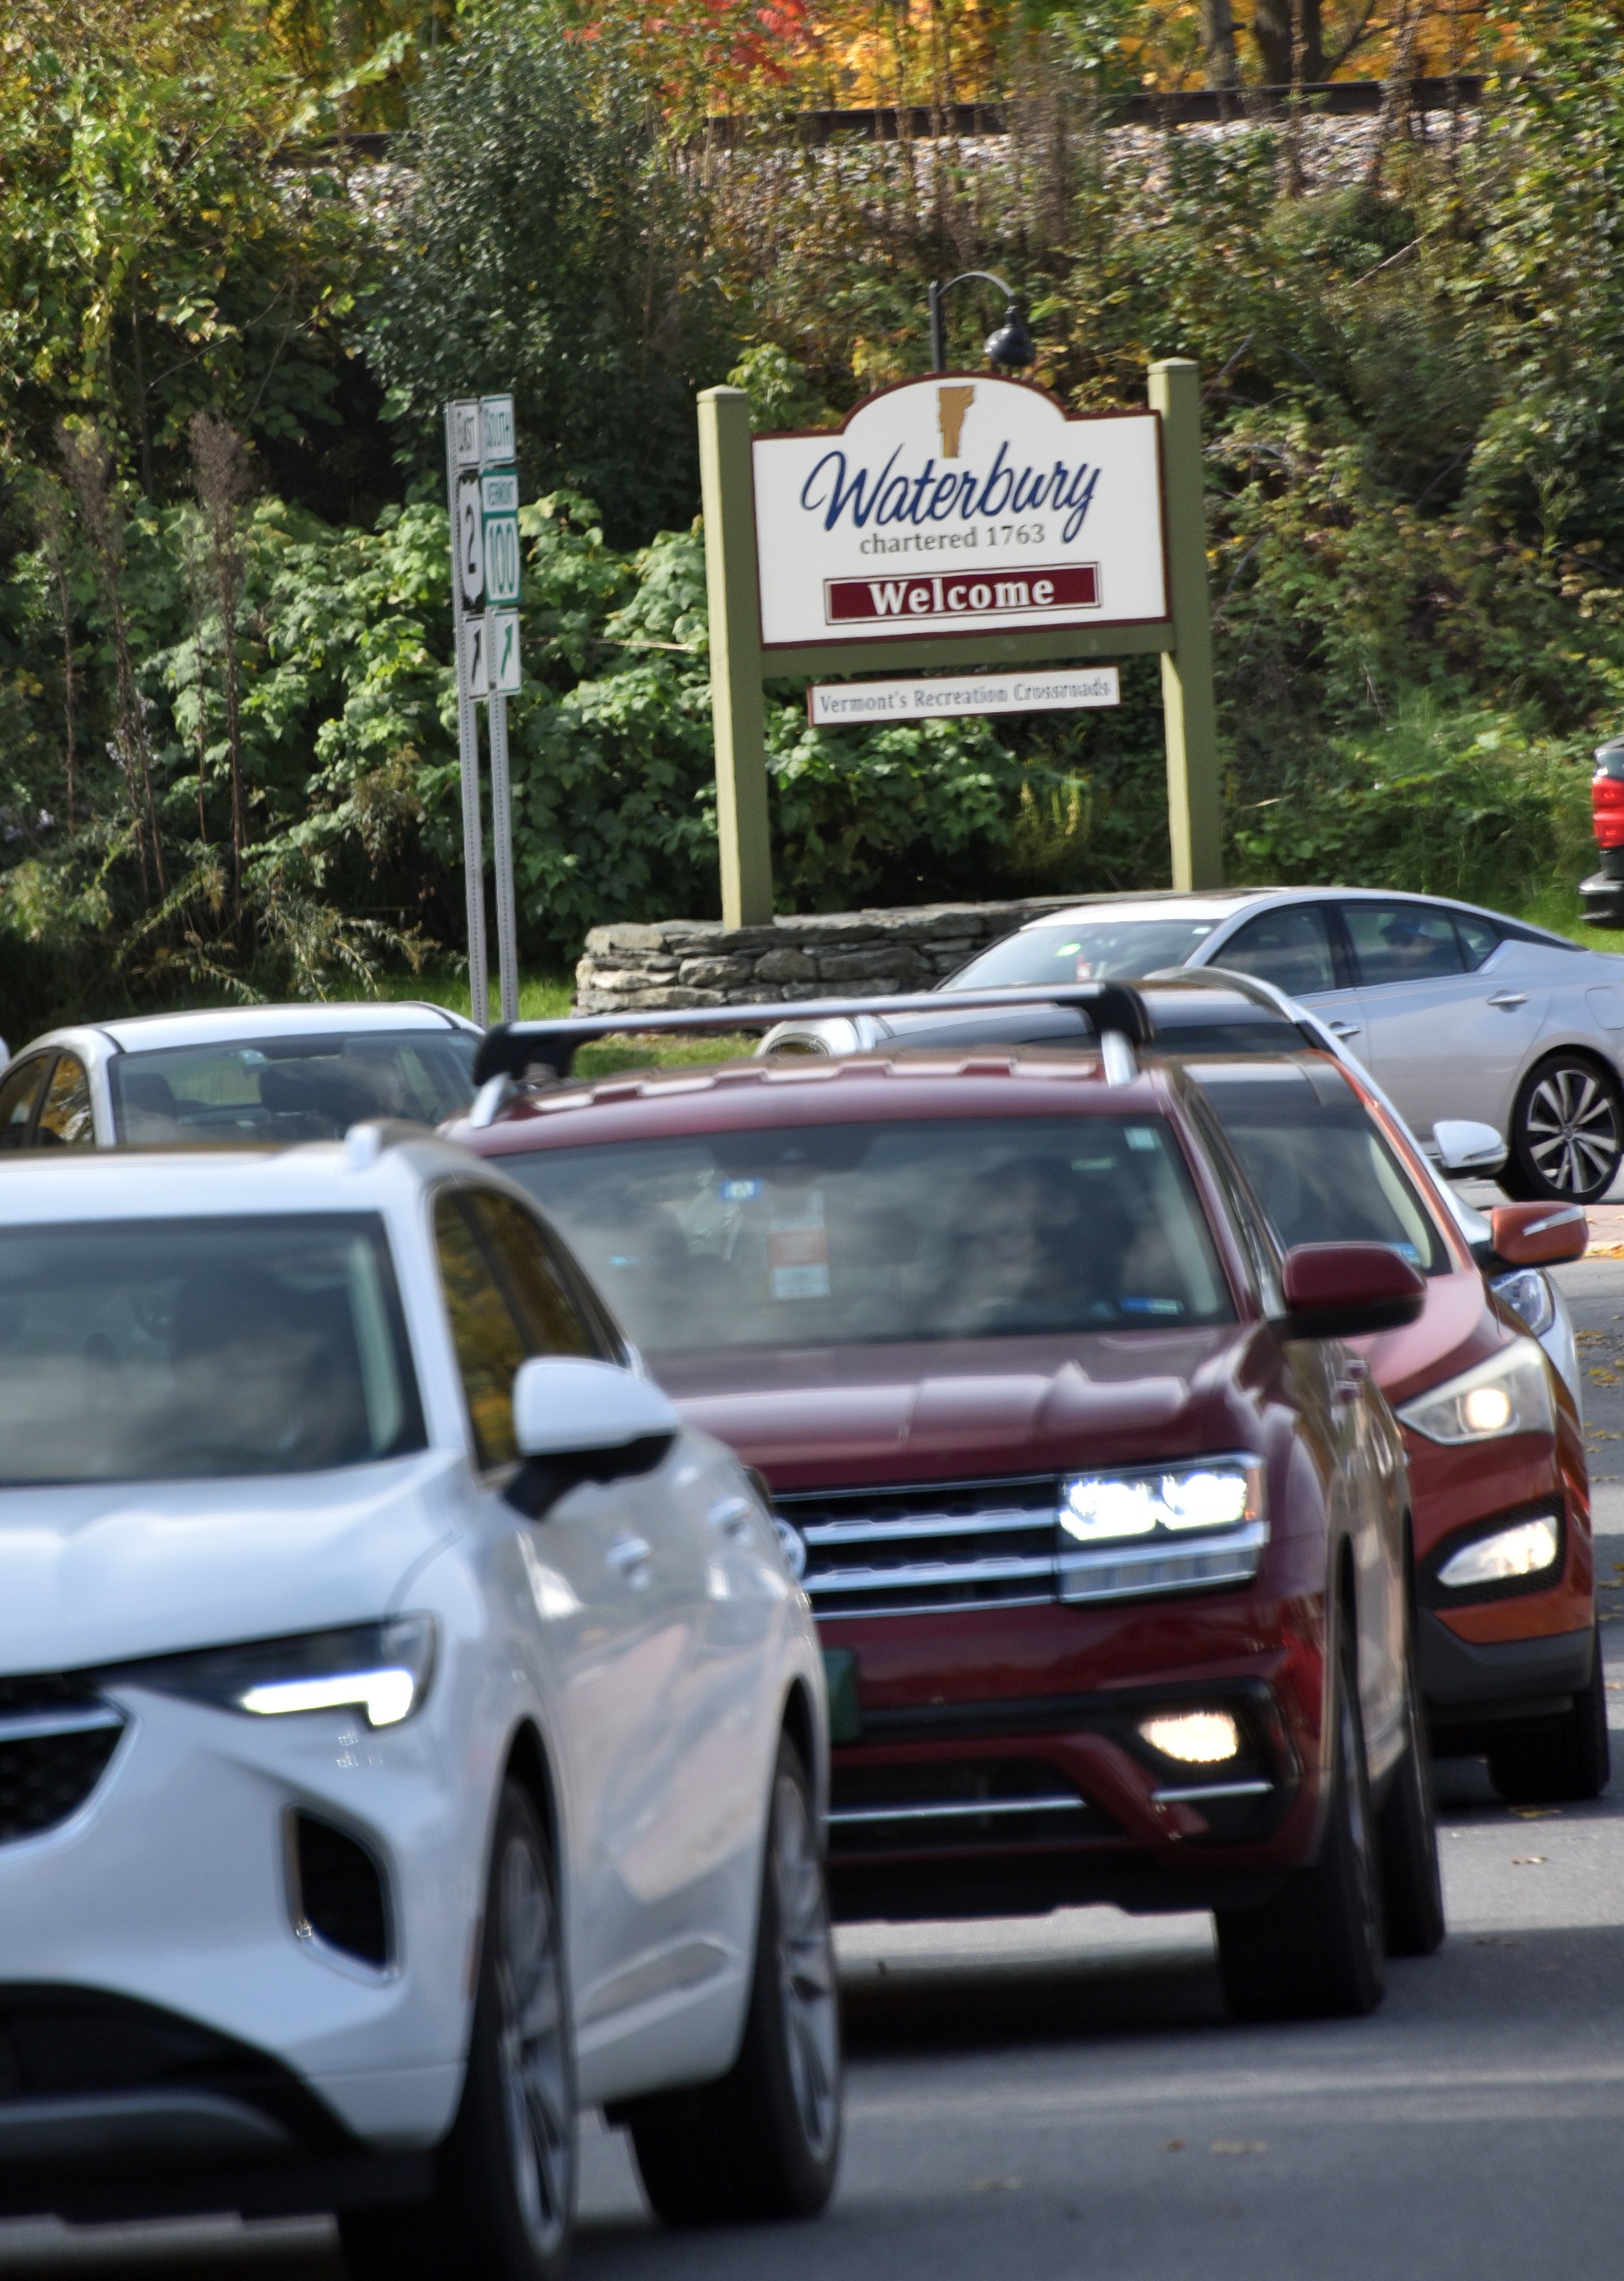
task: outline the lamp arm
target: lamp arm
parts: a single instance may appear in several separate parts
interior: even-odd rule
[[[939,373],[947,371],[947,352],[945,298],[958,284],[968,282],[988,282],[1002,292],[1010,309],[1016,306],[1016,297],[1007,283],[994,273],[972,271],[961,274],[944,282],[932,281],[928,288],[932,371]]]

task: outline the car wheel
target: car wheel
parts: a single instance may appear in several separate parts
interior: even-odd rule
[[[426,2205],[339,2215],[341,2245],[354,2281],[560,2281],[567,2264],[573,2231],[576,2129],[573,2060],[556,1879],[550,1849],[531,1799],[510,1782],[502,1790],[492,1849],[480,1967],[465,2084],[456,2122],[437,2156],[435,2189]]]
[[[1281,1891],[1264,1905],[1216,1912],[1220,1976],[1229,2008],[1237,2018],[1252,2021],[1355,2016],[1373,2011],[1383,1993],[1383,1944],[1379,1872],[1350,1627],[1339,1619],[1334,1640],[1330,1793],[1319,1858],[1290,1874]]]
[[[1578,1055],[1556,1054],[1536,1065],[1520,1086],[1512,1113],[1507,1165],[1500,1179],[1508,1194],[1528,1202],[1551,1198],[1584,1202],[1597,1201],[1608,1192],[1624,1159],[1624,1108],[1617,1086],[1594,1063]]]
[[[1604,1670],[1597,1628],[1589,1681],[1566,1713],[1511,1724],[1496,1735],[1488,1754],[1489,1773],[1496,1790],[1508,1804],[1520,1805],[1578,1801],[1597,1797],[1606,1785],[1610,1774],[1610,1750]]]
[[[654,2212],[669,2224],[685,2225],[808,2216],[824,2208],[832,2191],[839,2154],[842,2091],[841,2045],[826,1887],[809,1781],[793,1743],[782,1739],[775,1772],[748,2013],[740,2054],[731,2071],[716,2082],[631,2102],[624,2108],[645,2191]]]
[[[1430,1756],[1420,1716],[1413,1646],[1407,1648],[1404,1753],[1394,1769],[1378,1820],[1379,1854],[1387,1952],[1390,1956],[1416,1957],[1432,1954],[1442,1945],[1446,1929],[1436,1833]]]

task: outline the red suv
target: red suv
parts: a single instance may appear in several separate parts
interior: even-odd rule
[[[1401,1439],[1382,1396],[1342,1340],[1413,1320],[1426,1299],[1423,1276],[1381,1242],[1281,1248],[1196,1091],[1176,1066],[1136,1066],[1137,1001],[1101,985],[1099,1053],[777,1063],[655,1071],[492,1099],[456,1135],[510,1173],[552,1213],[687,1417],[730,1441],[769,1482],[790,1563],[816,1609],[830,1664],[835,1740],[830,1854],[837,1906],[847,1918],[995,1914],[1108,1899],[1138,1911],[1212,1906],[1230,2005],[1249,2017],[1363,2012],[1380,1998],[1383,1950],[1427,1952],[1443,1932],[1407,1576],[1408,1491]],[[487,1040],[481,1073],[567,1062],[582,1025],[522,1025]]]

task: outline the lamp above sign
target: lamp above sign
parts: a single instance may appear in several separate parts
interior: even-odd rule
[[[839,430],[759,437],[752,444],[762,647],[768,649],[993,632],[1164,622],[1169,616],[1158,414],[1146,410],[1071,419],[1048,393],[1025,383],[978,375],[947,380],[936,375],[883,390],[860,406]]]

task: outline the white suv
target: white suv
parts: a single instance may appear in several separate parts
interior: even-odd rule
[[[630,2127],[649,2200],[669,2219],[806,2214],[828,2199],[839,2138],[840,2055],[822,1865],[828,1718],[816,1629],[754,1488],[728,1450],[680,1424],[533,1205],[497,1173],[444,1142],[365,1125],[340,1145],[191,1155],[20,1155],[0,1171],[0,2215],[336,2209],[352,2272],[544,2281],[568,2253],[577,2106],[608,2105]]]

